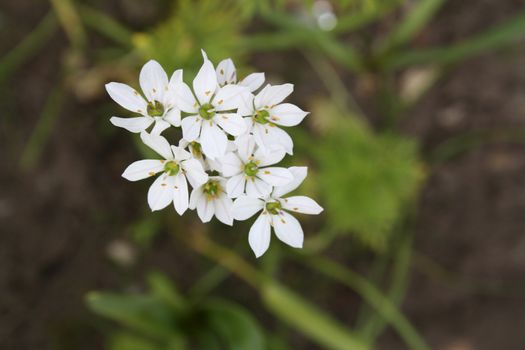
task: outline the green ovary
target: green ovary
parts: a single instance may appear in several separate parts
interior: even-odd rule
[[[173,176],[177,174],[180,170],[180,167],[176,162],[172,161],[168,161],[164,166],[164,170],[169,176]]]
[[[266,203],[266,209],[269,213],[273,215],[277,215],[282,208],[281,203],[277,201],[275,202],[270,202]]]
[[[208,199],[215,198],[219,195],[222,190],[220,185],[218,181],[212,181],[214,180],[207,182],[203,187],[203,192],[207,195]]]
[[[249,176],[255,176],[258,172],[258,167],[256,163],[254,162],[250,162],[244,165],[244,173]]]
[[[269,116],[269,112],[265,110],[259,110],[254,114],[253,119],[258,123],[262,124],[266,124],[270,121],[268,121]]]
[[[160,102],[156,101],[152,102],[148,102],[147,108],[147,112],[149,116],[153,117],[157,117],[165,115],[164,114],[164,107]]]
[[[212,105],[208,103],[204,104],[199,108],[199,114],[203,119],[208,120],[212,118],[215,114],[215,112]]]

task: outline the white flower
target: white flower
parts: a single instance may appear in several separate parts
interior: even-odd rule
[[[181,215],[188,209],[188,193],[187,180],[194,188],[200,186],[208,181],[208,176],[204,171],[201,164],[196,159],[192,158],[190,153],[176,146],[170,146],[167,140],[163,137],[159,135],[155,135],[142,132],[140,137],[144,143],[164,158],[160,160],[156,159],[149,159],[137,161],[128,166],[123,173],[122,176],[130,181],[137,181],[161,173],[153,183],[148,192],[148,203],[152,211],[161,210],[173,202],[176,211]]]
[[[281,197],[297,188],[302,182],[306,176],[307,172],[307,167],[293,167],[289,169],[294,175],[294,180],[286,186],[276,187],[270,196],[263,199],[254,198],[246,196],[239,197],[234,202],[232,211],[234,219],[239,220],[245,220],[262,210],[262,212],[251,227],[248,238],[250,246],[257,257],[261,257],[269,247],[271,228],[272,226],[278,239],[292,247],[297,248],[302,248],[304,238],[304,234],[301,226],[297,219],[288,213],[288,211],[314,215],[321,213],[324,210],[312,199],[305,196],[295,196],[284,198]]]
[[[230,152],[220,159],[222,176],[229,177],[226,187],[228,195],[232,198],[240,197],[245,191],[248,196],[261,198],[267,196],[272,190],[272,186],[280,186],[285,185],[293,180],[293,175],[288,169],[280,167],[267,167],[281,161],[285,155],[284,151],[281,147],[273,148],[266,153],[259,149],[254,153],[255,144],[252,137],[247,134],[237,138],[235,142],[237,146],[237,152]]]
[[[308,113],[302,110],[298,107],[289,103],[280,103],[293,92],[293,85],[289,84],[277,85],[273,86],[268,83],[256,96],[250,95],[245,95],[241,109],[243,112],[243,116],[249,115],[245,120],[247,124],[247,132],[252,133],[256,143],[261,148],[266,152],[272,145],[279,145],[283,147],[288,154],[293,154],[293,142],[289,135],[283,130],[279,126],[289,127],[298,125],[304,119]],[[249,109],[249,113],[244,112]]]
[[[113,117],[109,120],[116,126],[121,127],[131,132],[138,133],[147,129],[155,121],[155,125],[152,131],[153,134],[159,134],[171,125],[176,126],[180,126],[181,119],[180,110],[176,108],[172,89],[175,84],[182,81],[182,70],[175,71],[169,81],[166,73],[157,61],[151,60],[145,64],[141,70],[139,78],[141,88],[146,98],[146,100],[133,88],[125,84],[113,82],[106,84],[106,90],[112,99],[124,108],[133,112],[141,114],[141,117],[125,118]]]
[[[193,82],[193,94],[189,87],[183,82],[176,84],[174,89],[177,105],[181,111],[191,114],[183,119],[181,123],[184,138],[190,142],[195,141],[201,143],[203,154],[212,159],[224,156],[227,149],[227,133],[233,136],[239,136],[245,132],[246,126],[242,118],[237,112],[242,95],[249,93],[247,88],[235,85],[227,85],[223,87],[219,87],[216,73],[212,64],[203,51],[204,62]]]
[[[226,194],[225,190],[226,180],[222,177],[215,176],[209,178],[208,182],[198,187],[194,188],[191,194],[189,204],[189,209],[197,209],[197,213],[199,217],[204,223],[209,222],[214,215],[216,216],[218,220],[230,226],[233,224],[232,207],[232,200]]]
[[[253,73],[248,75],[244,79],[237,83],[237,79],[236,70],[235,66],[232,60],[229,58],[221,61],[217,66],[216,71],[218,83],[221,87],[230,84],[235,84],[246,87],[252,92],[256,90],[264,83],[265,79],[264,73]]]

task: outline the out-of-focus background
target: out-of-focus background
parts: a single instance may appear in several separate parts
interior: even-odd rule
[[[0,349],[61,349],[157,350],[166,349],[441,349],[445,350],[524,349],[525,310],[525,0],[338,0],[177,1],[159,0],[67,0],[35,1],[1,0],[0,15]],[[295,155],[284,160],[286,165],[308,165],[310,175],[300,191],[316,199],[326,210],[318,217],[300,216],[307,237],[302,251],[291,249],[273,237],[268,253],[256,260],[246,242],[251,220],[228,227],[216,221],[204,226],[192,211],[179,218],[172,208],[151,214],[145,201],[149,182],[129,183],[119,176],[125,167],[144,153],[137,136],[109,124],[110,115],[132,116],[110,100],[104,89],[105,82],[118,81],[138,86],[138,70],[149,59],[157,59],[169,72],[182,67],[188,83],[202,62],[199,49],[204,48],[214,63],[232,56],[240,76],[264,70],[269,83],[293,82],[295,90],[289,101],[311,112],[301,125],[290,130],[295,141]]]

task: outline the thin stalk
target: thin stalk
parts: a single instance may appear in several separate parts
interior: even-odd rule
[[[77,11],[71,0],[50,0],[54,10],[66,34],[74,49],[81,52],[85,46],[87,41],[87,37],[81,21]]]
[[[338,350],[368,350],[369,346],[362,341],[362,339],[311,303],[281,284],[265,275],[227,248],[221,246],[211,240],[203,234],[198,232],[186,232],[176,236],[194,250],[225,267],[259,292],[266,308],[276,316],[308,337],[324,348]]]
[[[430,349],[425,341],[419,334],[406,317],[398,310],[397,306],[381,293],[376,287],[363,277],[347,268],[335,262],[322,258],[309,256],[300,261],[323,274],[343,284],[357,292],[366,302],[374,308],[376,312],[396,330],[400,336],[411,349],[423,350]]]
[[[40,117],[22,153],[19,166],[25,171],[29,171],[35,167],[43,151],[51,133],[51,131],[61,111],[65,95],[65,92],[62,84],[58,83],[51,91],[48,97]]]
[[[58,27],[56,18],[53,12],[50,12],[39,22],[35,29],[34,29],[15,47],[4,56],[0,58],[0,85],[6,80],[21,66],[36,54],[39,50],[43,48],[54,34]]]
[[[311,66],[330,93],[339,110],[346,114],[347,111],[351,111],[351,114],[360,119],[365,120],[364,113],[355,100],[334,68],[325,60],[316,54],[305,51],[303,51],[303,54],[306,58]]]
[[[95,31],[111,39],[117,43],[125,47],[132,47],[132,38],[133,32],[108,15],[98,10],[86,5],[79,5],[79,13],[86,26]]]

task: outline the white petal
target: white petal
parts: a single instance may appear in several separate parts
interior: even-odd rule
[[[217,65],[216,72],[219,85],[224,86],[222,85],[229,84],[233,84],[237,82],[236,73],[236,69],[234,64],[232,60],[229,58],[223,60]]]
[[[107,91],[111,98],[121,106],[126,109],[130,111],[146,115],[147,111],[147,103],[144,99],[136,90],[125,84],[112,82],[105,85]]]
[[[149,60],[142,68],[139,76],[139,80],[142,91],[149,101],[156,101],[163,102],[163,98],[164,94],[168,87],[168,78],[166,73],[159,63],[153,60]]]
[[[195,94],[201,105],[209,102],[215,91],[217,87],[217,78],[216,73],[212,64],[209,60],[205,59],[204,62],[196,76],[193,82],[193,90]]]
[[[316,215],[322,212],[323,209],[317,202],[310,198],[305,196],[293,196],[281,200],[282,206],[283,208],[288,210],[305,214]]]
[[[180,110],[176,108],[172,108],[164,117],[164,120],[176,127],[179,127],[181,124],[181,112]]]
[[[156,152],[164,158],[164,159],[169,160],[173,158],[172,151],[168,142],[163,136],[159,135],[148,134],[147,132],[143,132],[139,135],[144,143],[145,144]]]
[[[191,158],[191,154],[182,147],[181,146],[177,147],[178,146],[171,145],[171,149],[174,156],[174,159],[178,161],[182,161]],[[181,144],[180,140],[179,143],[180,144]]]
[[[252,93],[254,91],[261,87],[265,80],[265,74],[263,73],[252,73],[244,78],[243,80],[239,82],[239,85],[247,87]]]
[[[160,172],[164,171],[164,164],[159,160],[153,160],[149,159],[147,160],[143,160],[137,161],[129,165],[125,170],[121,176],[130,181],[136,181],[150,177],[155,175]]]
[[[277,145],[283,147],[286,153],[292,154],[293,147],[293,143],[291,139],[288,134],[275,125],[267,124],[263,125],[258,123],[255,123],[252,130],[256,144],[261,148],[263,152],[267,152]]]
[[[202,122],[202,118],[195,116],[189,116],[182,119],[181,124],[184,139],[190,142],[198,140],[201,130]]]
[[[159,135],[165,130],[170,127],[170,124],[162,119],[160,118],[155,118],[155,124],[151,132],[152,135]]]
[[[289,127],[298,125],[305,118],[308,113],[302,110],[298,107],[292,104],[288,103],[284,103],[273,107],[268,111],[270,114],[270,120],[274,123],[278,125],[285,126]]]
[[[214,121],[226,132],[231,135],[236,136],[242,135],[246,130],[246,125],[244,119],[239,115],[235,113],[221,113],[214,116]]]
[[[203,121],[203,124],[201,134],[200,141],[202,148],[203,153],[208,157],[212,159],[218,158],[224,156],[226,151],[227,145],[227,136],[213,121],[209,120],[207,121]]]
[[[275,232],[277,237],[283,242],[295,248],[302,248],[303,245],[304,235],[302,228],[298,220],[291,215],[283,211],[282,211],[277,215],[272,216],[272,221]]]
[[[282,129],[278,127],[271,127],[270,130],[270,136],[273,141],[271,142],[277,144],[283,147],[288,154],[292,155],[293,153],[293,142],[291,137]]]
[[[199,106],[194,96],[189,87],[185,83],[181,82],[182,83],[177,83],[173,85],[172,91],[174,98],[175,106],[182,111],[188,113],[197,113]]]
[[[202,190],[202,186],[198,187],[194,187],[190,195],[188,208],[192,210],[196,209],[198,203],[204,195],[204,194]]]
[[[241,173],[243,169],[243,165],[241,161],[235,153],[231,152],[222,157],[219,159],[221,170],[223,176],[230,177]]]
[[[160,210],[168,206],[172,202],[173,198],[173,194],[174,176],[167,176],[166,174],[162,174],[156,179],[150,187],[147,196],[149,205],[152,211]]]
[[[235,143],[237,147],[237,151],[239,156],[243,163],[247,163],[252,159],[255,146],[255,142],[252,136],[247,134],[236,138]]]
[[[190,183],[194,188],[202,185],[208,181],[208,174],[205,173],[201,163],[195,159],[188,159],[181,163],[183,169],[185,170],[187,178]]]
[[[175,179],[172,187],[173,189],[173,201],[175,209],[179,215],[183,215],[188,208],[189,203],[188,200],[188,188],[186,179],[184,175],[180,172],[174,177]]]
[[[255,198],[246,196],[241,196],[236,199],[233,203],[232,211],[234,219],[239,220],[245,220],[249,218],[259,211],[264,208],[264,202],[260,199]]]
[[[273,191],[272,196],[276,198],[281,197],[291,192],[297,188],[303,182],[307,175],[307,167],[291,167],[288,168],[294,177],[294,179],[289,183],[287,185],[275,187]]]
[[[279,167],[269,167],[263,168],[258,170],[257,176],[262,180],[268,184],[274,186],[283,186],[289,184],[294,178],[292,174],[288,169]]]
[[[251,94],[247,88],[235,85],[226,85],[218,90],[216,95],[213,99],[212,103],[217,111],[224,111],[233,110],[237,109],[244,99],[249,97],[243,97]]]
[[[293,92],[293,84],[289,84],[277,85],[273,86],[268,83],[256,96],[254,102],[256,109],[267,109],[271,107],[280,103]]]
[[[230,198],[234,198],[238,197],[244,193],[246,181],[245,176],[244,174],[240,174],[232,177],[227,181],[226,189],[227,193]]]
[[[259,216],[250,229],[248,238],[250,246],[254,253],[257,258],[258,258],[264,254],[268,248],[270,243],[271,233],[270,218],[268,214],[263,213]]]
[[[174,87],[175,85],[183,82],[183,70],[181,69],[177,69],[179,70],[175,70],[170,79],[169,83],[169,87]]]
[[[233,224],[232,207],[232,200],[223,194],[214,200],[215,217],[216,215],[217,219],[223,223],[231,226]]]
[[[253,158],[259,161],[259,166],[261,167],[275,164],[281,161],[284,157],[286,153],[283,147],[277,145],[273,146],[273,145],[268,148],[262,149],[258,149],[255,154]]]
[[[145,130],[153,123],[154,119],[149,117],[139,117],[129,118],[111,117],[110,122],[115,126],[123,128],[129,131],[134,133],[138,133]]]
[[[253,103],[254,99],[254,95],[251,93],[244,93],[240,95],[240,96],[237,112],[239,114],[242,116],[252,116],[255,112],[254,106]]]
[[[207,196],[204,194],[205,195],[201,196],[197,202],[197,213],[199,217],[203,223],[209,222],[213,216],[215,212],[214,201],[208,200]]]
[[[272,190],[272,186],[263,181],[262,180],[255,177],[251,177],[246,180],[247,181],[246,186],[246,194],[251,197],[260,198],[264,198],[268,196],[271,192]]]

